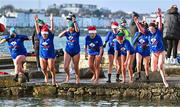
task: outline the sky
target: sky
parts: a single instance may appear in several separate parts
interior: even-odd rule
[[[171,5],[176,4],[180,9],[180,0],[0,0],[1,4],[0,5],[1,6],[5,5],[10,4],[14,5],[16,8],[29,9],[40,9],[38,8],[45,9],[49,6],[47,5],[51,5],[54,4],[54,3],[58,5],[66,3],[76,3],[89,4],[93,4],[98,6],[98,8],[102,7],[107,8],[114,12],[114,11],[121,10],[122,10],[129,13],[133,11],[135,11],[141,13],[150,13],[156,11],[156,10],[158,7],[162,9],[164,11],[166,11]],[[40,1],[40,6],[39,4]]]

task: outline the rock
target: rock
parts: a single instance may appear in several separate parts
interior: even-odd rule
[[[160,96],[161,94],[161,89],[157,88],[158,89],[152,89],[152,92],[153,96]]]
[[[10,88],[13,96],[22,96],[24,94],[23,91],[22,87],[12,87]]]
[[[56,87],[50,86],[36,86],[38,87],[34,87],[33,91],[34,89],[33,94],[33,95],[38,96],[53,96],[57,95],[57,91]]]
[[[89,69],[90,68],[81,68],[80,71],[80,78],[92,78],[93,74],[92,73]],[[103,71],[101,69],[99,78],[105,78],[105,75]]]
[[[160,95],[158,96],[152,96],[152,100],[158,101],[161,100],[161,96]]]
[[[29,78],[31,79],[44,78],[44,74],[40,71],[39,71],[33,70],[35,71],[29,72]],[[51,74],[48,70],[48,77],[51,78]]]
[[[24,75],[20,75],[18,78],[18,82],[19,84],[27,82],[26,81],[26,79]]]
[[[83,95],[85,92],[83,88],[79,88],[73,93],[76,95]]]
[[[96,95],[100,96],[105,95],[105,91],[104,88],[96,88]]]
[[[11,92],[10,88],[0,88],[0,96],[11,96],[12,95]]]
[[[143,89],[141,90],[140,91],[140,99],[151,99],[152,95],[152,93],[148,90],[144,89],[146,90]]]
[[[96,90],[92,88],[91,88],[88,90],[89,94],[90,95],[96,95]]]
[[[18,86],[19,84],[19,83],[14,81],[13,78],[13,76],[9,75],[5,75],[7,76],[0,76],[0,87],[9,87]]]
[[[180,66],[167,64],[163,67],[165,67],[165,73],[168,75],[180,75]]]
[[[162,82],[162,78],[160,74],[160,72],[151,72],[150,71],[149,76],[150,83],[155,82]],[[145,71],[141,71],[140,73],[141,73],[141,78],[137,81],[138,80],[134,80],[138,77],[139,74],[137,73],[138,72],[134,73],[134,79],[133,77],[134,81],[139,82],[147,82],[146,78]]]
[[[136,90],[130,89],[128,89],[124,91],[123,96],[126,97],[137,97],[138,96],[138,92]]]
[[[70,88],[69,87],[68,92],[75,92],[76,90],[76,88]]]

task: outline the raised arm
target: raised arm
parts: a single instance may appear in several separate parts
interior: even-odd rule
[[[79,32],[79,28],[77,22],[76,23],[76,18],[74,17],[72,17],[72,20],[74,24],[75,31],[78,32]]]
[[[35,25],[36,33],[39,34],[40,32],[40,30],[38,22],[38,15],[35,15],[34,20],[35,18]]]
[[[35,41],[36,31],[35,28],[32,36],[32,43],[34,47]]]
[[[2,39],[1,41],[0,39],[0,44],[2,44],[6,42],[6,39]]]
[[[139,31],[140,32],[144,34],[145,34],[145,29],[141,26],[137,17],[134,17],[134,21]]]
[[[68,30],[65,30],[59,34],[58,37],[61,37],[59,38],[63,37],[66,32],[68,32]]]
[[[158,24],[158,28],[161,32],[162,30],[162,13],[160,8],[158,8],[157,14],[159,23]]]
[[[50,22],[51,26],[50,30],[53,34],[54,32],[54,21],[53,14],[50,14]]]

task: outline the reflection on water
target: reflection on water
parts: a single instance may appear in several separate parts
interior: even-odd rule
[[[86,107],[94,106],[103,107],[108,107],[129,106],[180,106],[180,104],[176,101],[163,101],[165,100],[160,101],[138,100],[128,99],[116,98],[98,97],[76,97],[74,98],[70,97],[66,97],[48,98],[30,97],[23,97],[21,98],[0,98],[0,106],[2,107],[13,106],[24,107],[24,106],[28,107],[32,107],[36,106],[38,107],[42,106],[47,107],[51,106],[58,107],[60,106],[65,107],[79,106]]]

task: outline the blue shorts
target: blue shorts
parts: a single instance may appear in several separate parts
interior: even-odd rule
[[[73,57],[78,54],[80,53],[80,51],[76,52],[70,52],[66,51],[66,53],[67,53],[72,57]]]
[[[115,50],[114,52],[114,48],[113,50],[108,50],[108,55],[113,55],[114,57]],[[118,53],[118,57],[122,55],[121,54],[119,50]]]
[[[54,54],[55,55],[47,56],[40,55],[40,57],[46,60],[51,59],[55,59],[56,55]]]
[[[150,53],[140,52],[136,52],[139,53],[143,58],[146,57],[150,56]]]

